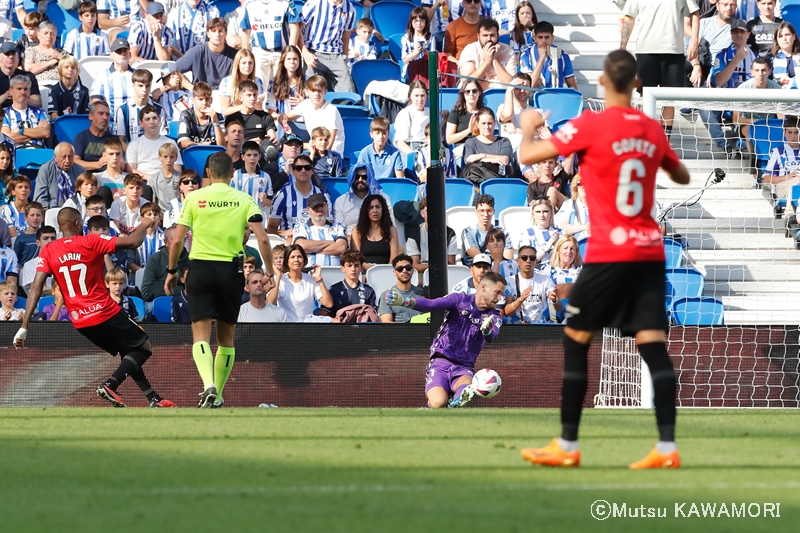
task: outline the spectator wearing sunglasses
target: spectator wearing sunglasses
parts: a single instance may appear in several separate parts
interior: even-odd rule
[[[517,260],[519,270],[515,275],[507,277],[505,314],[508,323],[519,323],[532,324],[545,322],[544,313],[548,306],[548,302],[552,302],[556,311],[561,311],[562,304],[557,295],[555,284],[549,275],[535,270],[537,262],[537,254],[533,246],[524,245],[520,248]]]
[[[334,205],[335,221],[345,227],[348,236],[351,235],[358,222],[362,204],[368,194],[381,194],[389,205],[393,205],[389,197],[383,190],[375,177],[371,167],[363,163],[357,163],[350,168],[348,175],[348,182],[350,190],[337,198]],[[394,225],[393,214],[390,209],[390,216]]]
[[[309,217],[307,202],[312,195],[320,193],[325,194],[328,205],[332,205],[329,196],[320,188],[312,183],[312,176],[314,168],[311,158],[305,154],[300,154],[293,160],[292,167],[294,179],[285,184],[276,195],[273,204],[273,210],[269,220],[267,229],[268,233],[280,235],[291,241],[295,224],[308,222]],[[333,214],[328,215],[333,219]]]
[[[394,290],[404,299],[422,296],[423,292],[419,287],[412,285],[411,281],[414,274],[414,268],[412,258],[404,254],[399,254],[392,260],[392,264],[397,281],[395,285],[385,291],[380,295],[378,307],[378,314],[382,323],[406,323],[410,321],[412,317],[420,314],[419,311],[403,306],[392,306],[387,303],[386,295],[389,290]]]
[[[200,188],[200,178],[197,172],[191,169],[184,169],[181,173],[178,180],[178,196],[170,201],[167,210],[164,211],[163,224],[163,228],[168,228],[173,227],[176,223],[180,214],[185,197],[191,192]]]

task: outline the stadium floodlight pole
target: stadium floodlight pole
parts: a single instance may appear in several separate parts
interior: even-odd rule
[[[446,295],[448,291],[447,278],[446,204],[445,199],[444,172],[441,162],[440,149],[439,93],[438,86],[438,55],[437,51],[430,51],[428,57],[428,65],[430,85],[429,94],[430,130],[430,167],[427,171],[427,203],[429,270],[429,298],[437,298]],[[435,334],[441,324],[444,316],[440,313],[431,316],[431,336]]]

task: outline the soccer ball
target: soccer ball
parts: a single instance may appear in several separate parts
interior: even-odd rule
[[[489,369],[482,369],[474,374],[472,383],[476,393],[480,396],[486,398],[491,398],[497,395],[500,390],[502,382],[500,376],[496,371]]]

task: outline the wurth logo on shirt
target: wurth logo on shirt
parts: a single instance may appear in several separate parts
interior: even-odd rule
[[[208,203],[204,200],[200,200],[199,202],[198,200],[198,208],[203,209],[206,207],[206,203]]]

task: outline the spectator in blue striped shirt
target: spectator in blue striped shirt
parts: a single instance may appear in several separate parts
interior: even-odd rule
[[[320,75],[326,78],[329,90],[336,92],[355,92],[355,87],[348,66],[347,59],[350,34],[355,24],[355,8],[346,0],[310,0],[302,7],[302,21],[304,28],[305,44],[303,48],[303,57],[307,66],[307,76]]]
[[[80,4],[78,11],[81,26],[68,32],[64,42],[64,48],[65,52],[80,60],[86,57],[97,56],[107,56],[110,51],[110,45],[107,34],[101,31],[97,26],[97,8],[94,2],[88,1]]]
[[[107,70],[103,70],[93,82],[90,92],[92,103],[99,101],[105,101],[113,112],[133,95],[132,86],[132,76],[134,71],[130,66],[130,46],[127,40],[119,38],[112,41],[110,57],[113,65]]]
[[[184,78],[177,69],[174,62],[168,62],[162,66],[160,79],[162,86],[152,92],[152,100],[158,102],[164,111],[167,123],[177,119],[174,118],[176,108],[182,111],[187,110],[190,105],[191,94],[186,90],[182,88]]]
[[[293,228],[296,223],[306,221],[309,217],[307,202],[313,194],[322,193],[327,195],[323,190],[312,183],[313,163],[310,157],[305,154],[300,154],[294,160],[292,166],[294,180],[289,181],[277,194],[273,203],[273,211],[269,220],[267,229],[268,233],[281,235],[290,241],[293,235]],[[327,204],[332,205],[328,197]],[[328,214],[332,218],[334,214]]]
[[[31,89],[31,82],[26,76],[16,75],[10,81],[12,100],[12,105],[6,109],[1,132],[16,142],[17,148],[39,148],[44,147],[44,139],[49,139],[51,128],[45,111],[37,107],[30,107],[28,103]]]
[[[0,5],[0,15],[10,21],[13,17],[13,13],[16,13],[18,21],[23,22],[27,14],[25,9],[23,0],[7,0]]]
[[[173,50],[172,44],[174,36],[172,31],[165,23],[165,15],[163,5],[157,2],[151,2],[147,8],[148,19],[132,23],[129,36],[132,63],[148,60],[170,61]],[[151,16],[154,20],[150,21]]]
[[[379,46],[377,41],[373,38],[374,24],[369,18],[358,19],[356,30],[350,37],[348,52],[349,63],[352,64],[358,61],[366,59],[377,59]]]
[[[300,29],[300,13],[296,10],[294,1],[276,0],[248,0],[244,5],[244,12],[240,25],[243,35],[241,44],[243,49],[252,50],[256,60],[256,71],[260,79],[266,84],[272,79],[277,70],[281,52],[290,44],[299,46],[301,42]]]
[[[220,17],[220,13],[217,7],[209,5],[205,0],[185,0],[172,9],[167,18],[167,24],[174,36],[175,55],[180,57],[193,47],[203,45],[206,41],[206,26],[211,19]]]
[[[0,249],[0,281],[4,281],[13,278],[14,285],[16,286],[19,274],[17,257],[13,250],[4,245]]]
[[[308,254],[310,264],[316,264],[322,266],[340,266],[339,256],[349,248],[345,228],[339,223],[329,224],[328,219],[329,204],[325,194],[317,193],[310,196],[307,203],[309,218],[294,224],[293,231],[293,243],[301,245]]]
[[[28,227],[25,213],[29,202],[29,198],[31,191],[31,183],[30,179],[22,175],[18,175],[10,180],[6,187],[6,194],[8,197],[8,203],[0,208],[0,218],[8,225],[11,236],[16,237],[26,231]]]
[[[259,168],[259,162],[261,158],[261,150],[259,144],[253,141],[247,141],[242,146],[242,157],[244,161],[244,167],[234,171],[233,178],[231,179],[230,186],[251,196],[267,217],[270,213],[274,194],[272,186],[272,181],[268,173]]]
[[[97,6],[98,18],[98,27],[108,34],[109,41],[114,41],[116,36],[119,32],[129,30],[133,19],[128,1],[124,0],[98,0]]]

